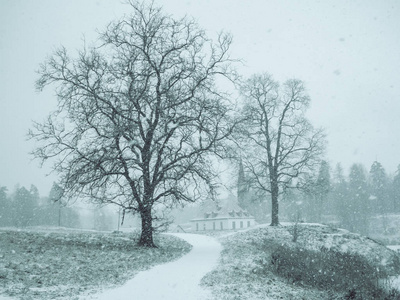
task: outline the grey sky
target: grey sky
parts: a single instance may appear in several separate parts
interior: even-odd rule
[[[156,0],[166,11],[179,17],[186,14],[194,17],[213,37],[217,31],[226,30],[233,34],[232,56],[244,59],[245,65],[238,70],[245,75],[265,71],[282,81],[293,76],[305,81],[312,99],[312,104],[309,115],[314,125],[326,128],[329,143],[327,157],[332,166],[341,161],[347,171],[352,162],[362,162],[368,170],[375,159],[381,162],[389,173],[393,173],[400,162],[400,4],[399,0],[351,1],[326,1],[214,0],[206,1]],[[39,169],[36,161],[31,162],[28,153],[33,147],[32,142],[27,142],[25,136],[31,125],[31,120],[42,120],[54,107],[56,102],[52,89],[39,94],[34,90],[35,72],[41,62],[60,44],[73,51],[83,45],[83,35],[89,43],[96,37],[95,28],[102,29],[110,20],[129,12],[129,7],[117,1],[93,0],[26,1],[10,0],[0,0],[0,186],[6,185],[11,191],[16,183],[26,186],[36,184],[43,195],[47,195],[55,176],[45,177],[49,169]]]

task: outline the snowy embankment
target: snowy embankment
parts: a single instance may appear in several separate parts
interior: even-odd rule
[[[387,246],[388,248],[395,251],[400,252],[400,245],[391,245]]]
[[[116,299],[120,300],[129,299],[135,299],[158,300],[162,299],[175,300],[192,300],[196,299],[203,300],[209,298],[210,294],[203,288],[199,284],[202,278],[216,266],[222,247],[215,239],[211,237],[193,234],[172,234],[183,239],[193,246],[192,250],[186,255],[175,261],[153,267],[152,269],[139,273],[135,277],[119,288],[111,289],[100,294],[80,299],[96,299],[101,300]]]
[[[396,253],[366,237],[351,233],[345,230],[337,229],[318,224],[298,224],[297,232],[298,236],[297,243],[293,241],[294,228],[287,223],[286,226],[273,227],[265,226],[219,238],[224,248],[217,268],[210,273],[202,280],[202,284],[212,289],[214,299],[317,299],[341,299],[355,296],[364,299],[381,299],[373,296],[375,292],[385,295],[385,291],[376,286],[377,279],[399,274],[399,259]],[[397,299],[383,296],[382,299]]]
[[[400,275],[396,276],[391,276],[389,279],[389,285],[390,287],[398,289],[400,292]],[[395,251],[400,255],[400,245],[390,245],[386,247],[390,249],[392,250]]]

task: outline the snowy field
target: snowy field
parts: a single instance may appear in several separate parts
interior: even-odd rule
[[[350,295],[348,290],[340,290],[339,286],[319,284],[312,285],[303,278],[292,278],[278,272],[276,265],[271,264],[275,249],[281,251],[300,249],[306,253],[330,252],[357,255],[385,272],[388,276],[388,280],[380,280],[391,287],[400,286],[398,254],[373,240],[347,231],[316,224],[300,224],[298,242],[293,242],[293,228],[291,223],[276,228],[264,226],[239,232],[221,232],[212,236],[192,234],[172,234],[157,236],[156,243],[161,247],[154,249],[145,249],[135,246],[135,236],[127,233],[99,233],[91,232],[31,230],[32,231],[0,230],[0,300],[33,299],[77,299],[81,300],[132,299],[132,294],[137,299],[195,300],[244,299],[252,300],[261,299],[342,299]],[[395,251],[400,247],[391,246]],[[321,267],[320,272],[328,272]]]
[[[153,266],[174,260],[185,254],[191,249],[190,245],[182,240],[172,236],[156,236],[155,242],[160,248],[146,249],[136,246],[137,235],[124,233],[106,233],[67,231],[21,230],[0,229],[0,295],[12,297],[12,299],[76,299],[81,293],[86,295],[123,284],[139,272],[148,269]]]

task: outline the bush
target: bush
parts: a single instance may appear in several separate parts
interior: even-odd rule
[[[319,251],[313,251],[298,246],[294,247],[288,247],[288,245],[275,245],[271,253],[270,261],[273,272],[297,284],[303,284],[323,289],[331,289],[339,291],[348,291],[348,299],[372,298],[379,294],[383,296],[383,290],[378,287],[378,280],[388,276],[384,269],[377,267],[360,255],[351,253],[343,253],[324,248]]]

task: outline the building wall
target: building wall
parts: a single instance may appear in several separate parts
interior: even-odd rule
[[[233,219],[212,219],[198,220],[192,221],[192,231],[214,231],[227,230],[238,229],[236,230],[245,229],[251,227],[255,225],[254,219],[249,218],[237,219],[231,218]]]

